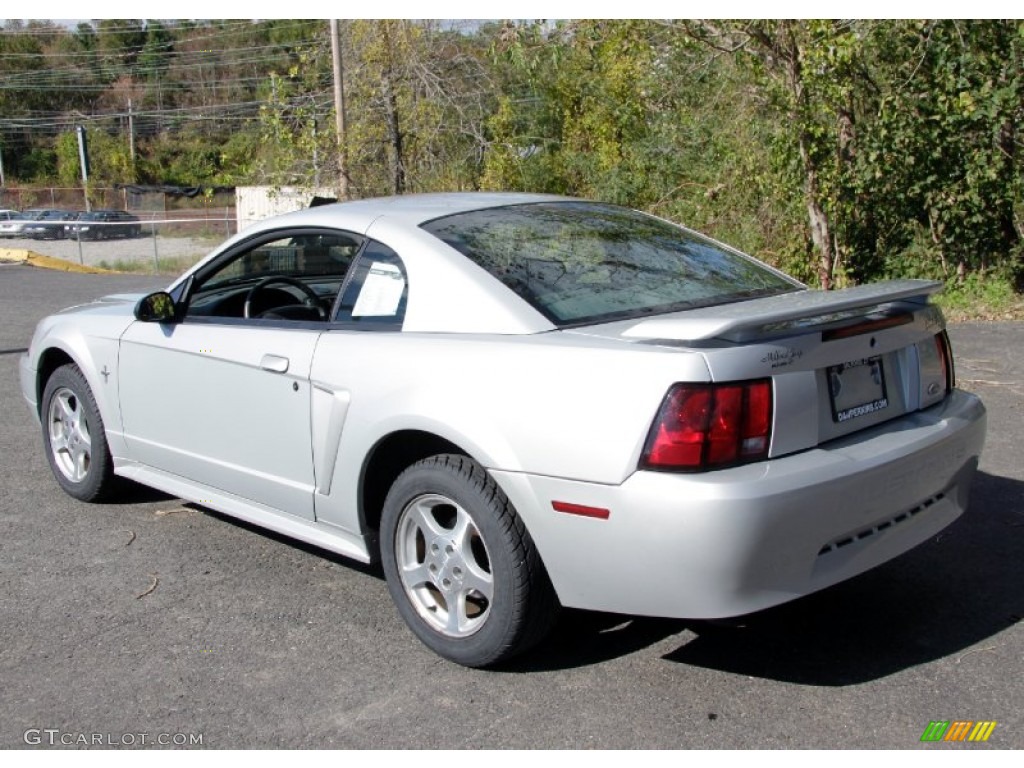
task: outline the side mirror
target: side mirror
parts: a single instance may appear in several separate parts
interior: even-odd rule
[[[160,291],[145,296],[136,305],[134,314],[137,319],[143,322],[174,323],[178,320],[177,308],[173,299],[167,292]]]

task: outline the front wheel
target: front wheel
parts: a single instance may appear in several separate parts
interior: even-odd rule
[[[414,464],[398,477],[385,500],[381,529],[382,562],[391,594],[403,619],[426,645],[441,656],[466,666],[483,668],[520,654],[544,638],[556,617],[558,603],[531,537],[503,492],[477,463],[460,455],[438,455]]]
[[[108,495],[115,483],[113,467],[102,420],[92,392],[78,367],[71,363],[58,368],[50,377],[43,392],[42,427],[46,455],[56,480],[69,495],[84,501],[97,501]]]

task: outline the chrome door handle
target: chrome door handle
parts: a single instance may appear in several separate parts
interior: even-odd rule
[[[265,354],[262,358],[260,364],[261,368],[265,370],[277,373],[283,373],[287,372],[289,365],[289,358],[271,354]]]

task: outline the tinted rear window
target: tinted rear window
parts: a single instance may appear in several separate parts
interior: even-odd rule
[[[493,208],[438,218],[421,226],[487,270],[557,325],[577,325],[699,307],[788,292],[800,287],[757,262],[687,230],[629,209],[595,203],[555,202]]]

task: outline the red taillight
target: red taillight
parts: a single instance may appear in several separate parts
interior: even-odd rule
[[[676,384],[668,392],[649,434],[640,464],[650,469],[699,470],[756,461],[767,457],[770,440],[772,391],[769,378],[752,382],[719,384]]]

